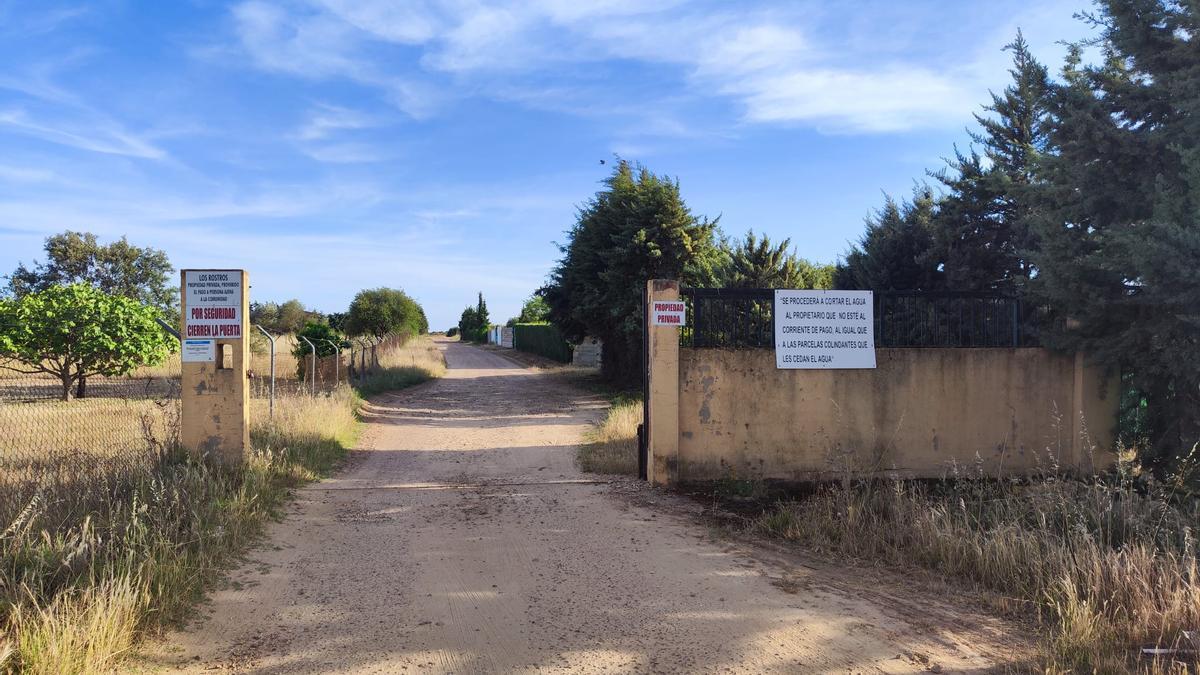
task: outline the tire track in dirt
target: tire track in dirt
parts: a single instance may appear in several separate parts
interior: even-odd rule
[[[145,666],[164,670],[260,672],[594,673],[986,672],[1029,651],[1012,627],[966,608],[932,600],[893,581],[883,595],[857,591],[851,574],[796,564],[748,544],[711,538],[694,503],[624,478],[598,484],[574,468],[575,445],[604,409],[604,402],[556,377],[520,367],[493,352],[443,341],[450,370],[441,380],[377,398],[367,407],[362,447],[338,476],[303,489],[283,522],[271,526],[268,542],[231,576],[231,586],[214,594],[206,615],[147,657]]]

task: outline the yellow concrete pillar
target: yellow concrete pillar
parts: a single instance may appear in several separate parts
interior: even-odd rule
[[[679,326],[653,325],[654,301],[680,300],[680,282],[673,280],[649,280],[647,284],[647,305],[646,309],[648,382],[649,427],[646,431],[648,480],[653,484],[666,485],[677,483],[679,479]]]
[[[244,461],[249,449],[249,385],[248,274],[243,270],[181,270],[181,333],[182,361],[181,396],[181,441],[185,448],[233,465]]]

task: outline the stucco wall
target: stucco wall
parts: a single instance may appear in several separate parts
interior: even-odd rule
[[[1090,470],[1093,464],[1107,465],[1112,459],[1110,452],[1093,453],[1093,447],[1110,448],[1117,414],[1116,393],[1100,372],[1079,358],[1038,349],[878,349],[875,370],[777,370],[772,350],[681,349],[679,355],[679,417],[678,482],[701,481],[725,477],[801,480],[830,477],[845,470],[893,472],[908,476],[940,477],[953,471],[1026,472],[1056,460],[1061,466]]]

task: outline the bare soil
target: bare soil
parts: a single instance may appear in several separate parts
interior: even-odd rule
[[[142,661],[142,667],[172,671],[493,673],[498,672],[659,673],[990,672],[1014,666],[1032,652],[1018,627],[995,618],[965,600],[935,599],[947,591],[893,574],[813,563],[782,551],[728,538],[706,526],[698,503],[628,479],[582,474],[574,466],[576,445],[607,404],[561,378],[522,367],[497,353],[443,340],[449,371],[445,378],[374,399],[367,409],[368,428],[359,449],[338,476],[302,489],[286,516],[187,629],[172,635]]]

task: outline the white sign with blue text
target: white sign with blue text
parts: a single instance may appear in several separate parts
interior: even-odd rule
[[[776,364],[778,369],[872,369],[876,367],[873,323],[873,292],[867,291],[777,290],[774,301],[774,323]]]
[[[181,358],[182,362],[215,362],[215,341],[204,339],[182,339]]]

